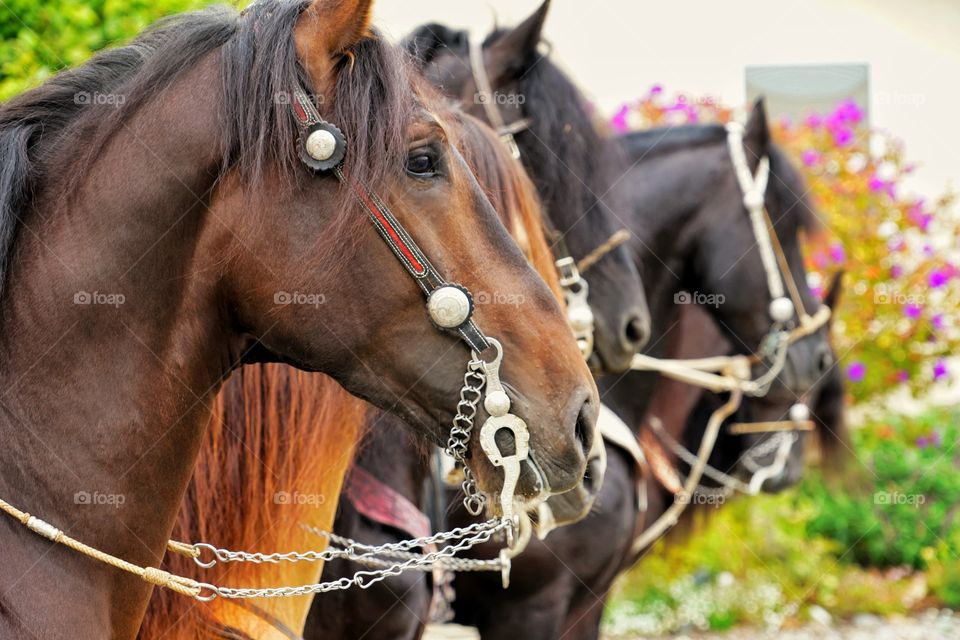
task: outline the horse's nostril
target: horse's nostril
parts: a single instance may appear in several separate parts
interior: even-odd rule
[[[578,416],[575,427],[575,436],[581,447],[585,459],[589,454],[593,448],[594,428],[593,423],[589,416],[589,401],[582,406]]]
[[[588,462],[582,483],[583,489],[590,495],[594,495],[599,489],[599,480],[603,474],[603,464],[600,458],[591,458]]]
[[[638,314],[630,317],[627,321],[624,327],[624,335],[625,343],[635,350],[638,350],[644,346],[649,338],[649,324]]]
[[[829,348],[822,352],[819,359],[819,370],[821,374],[828,372],[835,364],[835,359],[832,350]]]

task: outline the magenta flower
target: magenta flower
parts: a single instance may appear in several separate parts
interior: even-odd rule
[[[915,303],[909,303],[904,308],[904,315],[909,318],[914,319],[919,318],[922,314],[922,307]]]
[[[829,250],[830,256],[834,263],[841,264],[845,262],[846,258],[845,250],[842,244],[838,242],[830,244]]]
[[[820,154],[816,151],[811,149],[803,152],[802,157],[802,161],[805,166],[810,167],[818,163],[820,159]]]
[[[938,331],[942,331],[945,325],[944,322],[944,318],[942,314],[934,314],[931,319],[931,323],[934,329]]]
[[[874,174],[868,181],[868,187],[870,191],[876,193],[881,192],[885,190],[886,183]]]
[[[930,443],[929,438],[925,436],[920,436],[916,438],[915,442],[916,448],[923,449],[927,448]]]
[[[850,99],[846,99],[839,103],[834,113],[838,119],[845,122],[855,124],[861,122],[864,116],[863,110],[858,106],[854,100]]]
[[[949,372],[945,361],[942,357],[936,361],[934,366],[933,373],[933,377],[936,382],[940,380],[947,376]]]
[[[663,86],[659,84],[655,84],[650,87],[649,94],[652,96],[660,95],[663,91]]]
[[[630,106],[624,103],[611,119],[610,124],[616,132],[621,133],[628,131],[629,127],[627,122],[627,118],[630,112]]]
[[[847,366],[847,377],[852,382],[861,382],[864,380],[866,373],[866,366],[863,362],[856,361]]]
[[[908,371],[902,369],[897,372],[896,377],[899,382],[904,383],[908,382],[910,377]]]
[[[893,279],[899,279],[903,274],[903,267],[900,265],[893,265],[890,270],[890,274]]]
[[[823,123],[823,118],[819,114],[813,113],[806,117],[804,122],[806,126],[815,129],[820,127]]]
[[[837,128],[833,133],[834,142],[837,146],[842,147],[849,145],[853,139],[853,135],[852,131],[846,128]]]
[[[945,270],[937,269],[929,274],[929,286],[932,288],[939,288],[948,283],[950,279],[950,274]]]

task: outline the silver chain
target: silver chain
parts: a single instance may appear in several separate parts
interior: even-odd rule
[[[368,571],[359,571],[350,576],[331,581],[294,587],[260,588],[231,588],[202,583],[198,600],[208,601],[217,597],[236,599],[291,597],[324,593],[356,587],[365,589],[385,579],[413,570],[430,570],[437,564],[454,566],[462,562],[473,570],[501,570],[499,560],[493,561],[486,567],[454,558],[456,554],[488,541],[496,534],[507,531],[513,524],[506,520],[491,519],[487,521],[422,538],[377,546],[367,545],[310,527],[305,527],[310,531],[327,538],[333,543],[337,540],[342,541],[346,548],[329,549],[334,553],[333,557],[350,559],[363,563],[375,563],[385,568]],[[322,558],[326,552],[316,552],[277,554],[259,554],[215,549],[217,559],[224,558],[223,562],[241,562],[262,563],[307,561],[312,562]],[[434,545],[439,543],[450,543],[439,550],[423,554],[409,554],[408,550],[416,547]]]
[[[474,357],[468,363],[460,396],[445,452],[463,466],[464,479],[461,486],[464,493],[464,506],[470,514],[476,516],[481,513],[485,503],[485,496],[479,491],[474,477],[466,462],[471,437],[478,405],[483,395],[483,390],[486,383],[486,375],[483,361]]]

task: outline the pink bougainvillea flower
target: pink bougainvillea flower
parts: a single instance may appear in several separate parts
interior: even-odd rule
[[[928,280],[930,288],[940,288],[949,282],[950,278],[950,273],[945,269],[936,269],[930,273]]]
[[[916,447],[920,449],[925,449],[930,443],[928,436],[920,436],[916,438],[915,443]]]
[[[611,119],[610,123],[612,127],[616,132],[621,133],[627,132],[629,130],[629,126],[627,120],[631,110],[630,106],[624,103]]]
[[[942,331],[945,325],[943,315],[938,313],[932,316],[931,320],[931,324],[935,330]]]
[[[899,382],[904,383],[908,382],[910,378],[909,372],[903,369],[902,369],[897,372],[896,377]]]
[[[805,166],[809,167],[814,165],[818,163],[821,157],[819,153],[814,150],[810,149],[803,152],[802,157],[802,161]]]
[[[942,357],[936,361],[934,366],[933,373],[933,378],[935,381],[939,381],[947,376],[949,372],[945,361]]]
[[[815,129],[820,127],[823,123],[823,118],[819,114],[813,113],[805,117],[804,123],[807,127]]]
[[[922,307],[915,303],[910,303],[905,306],[903,311],[905,316],[912,319],[918,319],[922,314]]]
[[[897,235],[890,238],[888,242],[888,249],[891,251],[899,251],[905,248],[905,244],[904,240],[902,236]]]
[[[895,279],[899,279],[903,274],[903,267],[900,265],[893,265],[890,269],[890,273],[891,277]]]
[[[847,99],[840,102],[834,112],[838,118],[846,122],[855,124],[862,122],[865,113],[853,99]]]
[[[834,263],[841,264],[845,262],[846,258],[845,250],[841,242],[834,242],[829,246],[830,257]]]
[[[659,95],[663,93],[663,86],[659,84],[655,84],[650,87],[649,94],[653,96]]]
[[[853,139],[853,135],[852,131],[846,128],[839,128],[833,131],[833,135],[834,141],[837,146],[842,147],[849,145]]]
[[[886,183],[874,174],[868,181],[868,187],[870,191],[876,193],[884,191]]]
[[[852,382],[861,382],[864,380],[866,373],[866,366],[863,362],[855,361],[848,365],[847,370],[847,377]]]

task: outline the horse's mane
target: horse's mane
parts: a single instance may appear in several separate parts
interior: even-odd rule
[[[298,81],[309,93],[312,89],[297,60],[292,31],[308,0],[277,2],[266,0],[252,4],[243,14],[224,6],[171,17],[155,24],[128,45],[102,52],[80,67],[60,73],[37,88],[17,96],[0,106],[0,287],[5,281],[18,229],[36,195],[49,189],[54,196],[69,197],[82,184],[87,168],[139,110],[212,52],[219,56],[222,153],[221,173],[236,167],[252,185],[266,178],[269,167],[289,176],[296,165],[295,143],[298,131],[288,99]],[[335,92],[324,101],[333,105],[328,116],[343,130],[350,143],[346,169],[352,176],[376,185],[406,152],[403,134],[411,106],[409,97],[412,77],[401,53],[375,35],[360,42],[343,60]],[[344,205],[332,228],[364,219],[353,210],[354,200],[343,190]],[[101,94],[123,95],[122,105],[104,106],[78,97]]]
[[[493,207],[534,268],[545,281],[562,305],[562,296],[554,257],[550,250],[543,227],[543,210],[534,185],[521,164],[512,157],[498,136],[489,126],[470,116],[465,115],[461,118],[462,126],[460,150]]]
[[[623,210],[616,198],[620,190],[612,189],[625,165],[621,150],[614,140],[601,134],[587,100],[572,81],[546,54],[539,51],[523,62],[523,71],[517,81],[517,93],[524,98],[524,112],[531,116],[528,129],[515,135],[522,141],[527,135],[540,142],[524,146],[524,164],[538,169],[530,172],[542,202],[552,220],[561,220],[548,210],[553,207],[564,207],[574,211],[588,212],[581,222],[597,236],[609,237],[609,217]],[[467,31],[454,29],[438,24],[427,24],[416,29],[405,41],[406,49],[422,64],[427,64],[445,48],[463,56],[467,56]],[[485,47],[507,32],[501,29],[489,34],[484,43]]]
[[[228,549],[257,550],[280,531],[299,528],[299,522],[312,522],[317,501],[298,501],[294,495],[304,487],[318,486],[317,478],[343,471],[353,458],[353,444],[360,438],[367,406],[324,375],[303,372],[284,365],[245,366],[231,377],[215,402],[214,412],[204,439],[194,474],[183,501],[172,535],[173,539],[190,542],[207,541]],[[212,638],[227,637],[210,609],[169,591],[156,588],[140,633],[141,638],[181,637],[170,630],[175,627],[209,633]],[[263,570],[256,565],[238,563],[217,571],[215,582],[247,586],[257,584],[257,574]],[[168,553],[163,566],[168,570],[209,582],[212,574],[197,569],[192,560]],[[334,501],[337,496],[325,496],[326,500]]]
[[[665,127],[658,127],[621,135],[617,140],[631,162],[636,165],[655,161],[683,151],[697,150],[704,147],[727,144],[727,134],[725,128],[718,124],[693,124]],[[808,191],[801,175],[778,144],[771,142],[767,146],[768,156],[770,160],[770,185],[780,203],[783,215],[796,224],[796,229],[812,233],[819,229],[821,224],[807,195]],[[794,230],[787,229],[786,234]]]

